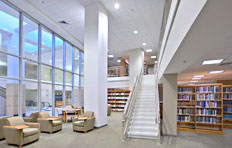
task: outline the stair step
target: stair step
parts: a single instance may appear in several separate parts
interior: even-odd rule
[[[158,135],[158,132],[155,133],[151,132],[143,132],[129,131],[128,134],[129,137],[139,138],[143,138],[156,139]]]
[[[154,121],[131,121],[131,126],[155,126],[157,123]]]
[[[155,113],[151,112],[135,112],[131,115],[136,116],[156,116],[156,113],[154,112]]]
[[[132,119],[132,121],[147,121],[156,122],[156,117],[154,116],[145,116],[141,117],[133,116]]]

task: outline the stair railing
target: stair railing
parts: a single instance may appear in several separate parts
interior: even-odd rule
[[[127,135],[129,129],[131,118],[133,111],[134,107],[137,94],[141,84],[143,72],[143,70],[141,70],[139,74],[140,75],[137,75],[134,81],[130,94],[125,107],[124,110],[122,122],[123,124],[123,140],[124,140],[128,137],[128,133]]]

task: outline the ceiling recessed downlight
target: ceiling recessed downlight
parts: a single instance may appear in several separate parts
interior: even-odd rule
[[[205,76],[203,75],[196,75],[192,77],[196,78],[201,78]]]
[[[157,62],[158,61],[153,62],[156,64]]]
[[[222,59],[217,59],[213,60],[207,60],[203,61],[202,65],[207,65],[214,64],[218,64],[222,62],[224,60]]]
[[[135,34],[138,34],[138,31],[136,30],[132,32]]]
[[[117,60],[118,63],[122,62],[120,61],[122,60]]]
[[[115,9],[119,9],[120,7],[119,3],[115,3],[114,5]]]
[[[151,56],[151,59],[155,59],[157,57],[155,56]]]
[[[224,72],[224,70],[220,70],[222,71],[210,71],[209,74],[219,74]]]
[[[141,44],[144,46],[147,45],[145,42]]]
[[[113,55],[108,55],[109,58],[113,58],[115,56]]]
[[[152,49],[147,49],[144,51],[148,52],[152,52]]]

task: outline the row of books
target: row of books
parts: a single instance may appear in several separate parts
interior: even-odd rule
[[[129,95],[129,93],[108,93],[108,95]]]
[[[182,87],[184,88],[180,87],[179,87],[177,91],[177,92],[182,93],[193,93],[193,88],[189,87],[191,88],[186,87],[188,88]]]
[[[218,107],[218,102],[202,101],[198,101],[200,102],[197,102],[196,106],[197,104],[197,107],[214,107],[214,108]]]
[[[223,117],[224,119],[228,119],[232,120],[232,114],[224,114]]]
[[[182,122],[194,122],[194,117],[190,116],[177,116],[177,121]]]
[[[194,96],[185,94],[183,95],[184,94],[179,94],[178,96],[178,100],[189,100],[189,101],[193,99],[193,97]]]
[[[124,97],[122,96],[123,97],[116,96],[118,97],[113,96],[112,97],[108,97],[108,99],[128,99],[128,97]]]
[[[197,117],[197,119],[196,119],[198,123],[208,123],[213,124],[220,123],[220,119],[215,117]]]
[[[232,113],[232,107],[224,107],[223,110],[224,113]]]
[[[232,88],[223,88],[223,92],[232,92]]]
[[[198,94],[196,96],[198,101],[199,100],[219,100],[220,99],[220,95],[218,94]]]
[[[196,90],[198,93],[202,93],[215,92],[219,92],[220,90],[220,88],[216,86],[200,86],[202,87],[197,87]]]
[[[232,99],[232,94],[223,94],[223,98],[226,99]]]
[[[216,116],[218,112],[218,110],[216,109],[197,109],[197,114],[200,115],[211,115],[214,116],[212,115]]]
[[[186,115],[190,114],[194,114],[194,110],[192,109],[188,109],[190,108],[184,109],[181,108],[177,110],[178,114],[182,114]]]
[[[178,106],[195,106],[195,102],[193,101],[191,102],[178,102]]]

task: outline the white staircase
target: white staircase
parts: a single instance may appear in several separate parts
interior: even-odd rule
[[[157,139],[159,132],[159,125],[157,122],[157,118],[158,110],[157,106],[158,101],[154,99],[156,99],[157,98],[155,93],[156,93],[155,89],[157,89],[155,85],[156,85],[155,80],[155,76],[153,75],[144,75],[142,79],[141,86],[139,91],[136,97],[136,100],[131,119],[130,120],[130,124],[128,134],[127,132],[128,137],[136,138]]]

